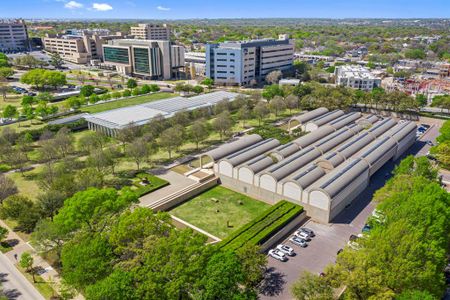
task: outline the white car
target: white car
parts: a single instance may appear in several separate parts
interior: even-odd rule
[[[297,231],[293,234],[296,236],[305,240],[306,241],[310,241],[310,237],[306,232],[302,231],[298,230],[300,231]]]
[[[281,244],[280,244],[275,248],[278,250],[290,256],[296,255],[295,254],[294,249],[288,246]]]
[[[273,249],[268,252],[268,255],[278,260],[283,261],[281,262],[287,261],[287,258],[285,254],[279,250],[275,249]]]
[[[306,247],[307,247],[307,242],[303,239],[296,236],[292,236],[289,240],[294,244],[299,246],[303,248]]]

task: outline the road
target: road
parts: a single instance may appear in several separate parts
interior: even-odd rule
[[[3,289],[4,294],[10,299],[25,300],[36,300],[45,299],[27,279],[20,272],[2,252],[0,255],[0,279],[2,283]]]
[[[301,248],[291,243],[288,239],[292,234],[283,239],[281,243],[288,245],[295,249],[297,255],[290,257],[287,262],[280,262],[268,256],[268,271],[261,287],[260,292],[260,299],[267,300],[288,300],[293,299],[290,293],[291,286],[305,270],[317,274],[323,271],[326,266],[334,263],[339,249],[344,248],[351,234],[359,234],[367,219],[371,214],[376,204],[371,202],[374,192],[383,186],[390,175],[395,166],[400,160],[394,162],[389,161],[378,171],[372,176],[369,186],[354,200],[350,206],[345,209],[329,224],[322,224],[309,220],[303,225],[314,231],[316,235],[306,248]],[[424,123],[432,125],[423,136],[419,138],[415,144],[407,151],[403,157],[409,154],[417,156],[425,156],[431,146],[425,142],[430,141],[435,144],[436,138],[439,134],[439,129],[442,123],[441,120],[426,118],[422,118],[418,123]]]

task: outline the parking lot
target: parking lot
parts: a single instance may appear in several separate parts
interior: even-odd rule
[[[290,242],[289,239],[295,231],[295,230],[281,242],[295,249],[296,255],[289,258],[285,263],[268,256],[268,272],[261,288],[260,299],[280,299],[282,300],[293,299],[290,293],[291,286],[305,270],[317,274],[321,273],[328,264],[334,263],[337,255],[337,251],[346,245],[351,234],[359,234],[364,226],[367,219],[371,214],[375,206],[371,201],[374,192],[383,186],[389,177],[391,172],[399,161],[394,162],[390,161],[372,176],[369,186],[354,201],[329,224],[320,224],[309,220],[302,226],[313,230],[316,236],[309,243],[308,247],[302,248]],[[431,146],[425,142],[430,141],[434,144],[442,122],[434,119],[421,119],[420,123],[425,123],[431,126],[408,151],[405,155],[412,154],[418,156],[422,156],[426,154]]]

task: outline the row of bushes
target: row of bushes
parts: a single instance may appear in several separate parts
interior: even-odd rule
[[[138,180],[134,181],[133,185],[138,189],[134,190],[139,197],[140,197],[156,190],[163,187],[168,185],[170,183],[169,182],[165,180],[151,174],[144,173],[140,173],[135,176],[140,180]],[[147,179],[149,183],[145,186],[140,184],[140,182],[145,178]]]
[[[31,129],[22,131],[20,134],[23,135],[30,134],[34,141],[39,140],[40,136],[46,131],[54,132],[54,133],[58,132],[61,128],[65,127],[72,131],[76,131],[87,128],[87,122],[84,118],[79,120],[71,123],[66,124],[50,125],[50,124],[38,129]]]
[[[255,245],[261,244],[268,240],[272,235],[278,231],[294,218],[303,212],[303,207],[287,201],[283,200],[278,203],[262,213],[262,214],[249,223],[239,229],[232,234],[221,243],[221,248],[225,250],[235,250],[248,243]]]

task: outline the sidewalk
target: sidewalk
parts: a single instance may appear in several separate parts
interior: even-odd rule
[[[17,267],[18,262],[23,252],[29,252],[33,256],[34,262],[33,266],[38,268],[43,271],[38,274],[53,287],[58,294],[61,286],[61,278],[59,274],[48,262],[43,259],[29,243],[27,243],[22,239],[13,231],[0,219],[0,226],[7,228],[10,231],[6,239],[9,240],[14,240],[18,243],[12,247],[13,249],[4,255]],[[80,294],[73,299],[81,300],[85,298]],[[17,261],[15,258],[15,253],[17,256]]]

